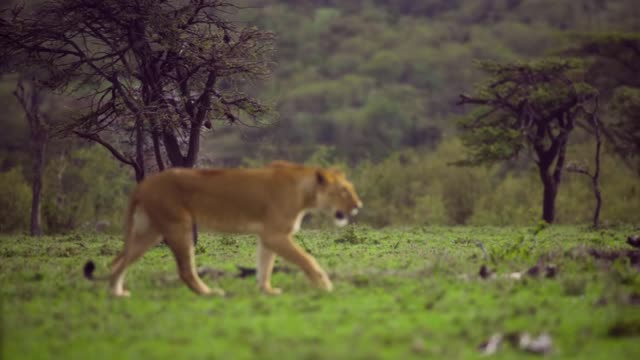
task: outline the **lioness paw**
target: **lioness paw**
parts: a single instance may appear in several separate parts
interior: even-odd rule
[[[322,271],[318,273],[318,277],[316,279],[315,283],[319,288],[328,292],[331,292],[333,289],[333,285],[327,274],[323,271]]]
[[[325,279],[323,279],[321,286],[322,289],[328,292],[332,292],[333,288],[333,285],[331,281],[327,278]]]
[[[267,295],[275,296],[280,295],[282,294],[282,290],[279,288],[271,288],[261,287],[261,292]]]
[[[128,290],[124,290],[120,291],[115,291],[111,294],[116,297],[130,297],[131,294],[130,293]]]
[[[226,294],[224,290],[220,288],[213,288],[205,295],[224,297]]]

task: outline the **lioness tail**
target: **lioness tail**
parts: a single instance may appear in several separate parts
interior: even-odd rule
[[[95,270],[95,263],[92,261],[90,260],[86,262],[83,268],[84,277],[90,280],[95,280],[93,274],[93,273]]]
[[[98,277],[94,276],[94,272],[96,267],[94,262],[91,259],[84,264],[83,271],[85,278],[92,281],[97,281],[106,280],[110,278],[109,274],[104,276]]]

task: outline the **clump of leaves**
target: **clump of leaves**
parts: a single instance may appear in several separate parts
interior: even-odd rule
[[[114,248],[107,243],[105,243],[100,247],[99,252],[99,254],[105,256],[109,256],[116,255],[119,251],[119,250]]]
[[[546,221],[542,220],[539,220],[535,228],[532,230],[533,236],[536,236],[541,232],[549,227],[549,225]]]
[[[494,247],[491,252],[495,260],[519,260],[528,258],[537,246],[537,242],[535,236],[521,235],[520,237],[512,241],[508,244],[506,246]]]
[[[67,236],[65,236],[59,239],[59,241],[70,242],[81,242],[83,239],[81,235],[77,233],[73,234],[71,234]]]
[[[366,242],[366,237],[361,234],[357,231],[356,226],[347,226],[339,238],[335,240],[335,243],[340,244],[362,244]]]
[[[16,250],[9,248],[3,248],[5,249],[0,249],[0,257],[9,258],[18,255],[18,253]]]
[[[232,246],[237,245],[237,240],[233,236],[227,235],[223,235],[219,241],[222,245],[228,246]]]
[[[200,242],[195,246],[195,254],[204,254],[206,253],[206,249],[204,245]]]
[[[637,281],[640,281],[640,275],[636,269],[632,266],[631,261],[629,257],[619,257],[612,263],[611,270],[611,274],[616,282],[623,284],[630,285]]]
[[[567,277],[562,283],[564,294],[570,296],[579,296],[584,294],[587,286],[587,282],[584,278],[578,277]]]

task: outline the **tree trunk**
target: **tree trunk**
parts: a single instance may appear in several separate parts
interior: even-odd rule
[[[596,199],[596,206],[594,211],[593,222],[593,226],[596,228],[600,227],[599,226],[599,219],[602,202],[602,198],[598,183],[596,179],[594,179],[593,184],[594,188],[594,192]]]
[[[552,140],[551,146],[547,149],[539,148],[537,152],[539,160],[537,164],[540,178],[543,184],[543,204],[542,219],[551,225],[555,220],[555,206],[558,189],[562,176],[566,154],[566,148],[568,136],[564,136],[560,135]]]
[[[182,155],[178,141],[171,129],[164,129],[163,134],[163,141],[168,158],[172,167],[193,167],[197,158],[197,149],[188,153],[191,154],[190,159]],[[194,222],[192,226],[192,233],[194,246],[197,245],[198,237],[197,224]],[[191,140],[190,142],[190,146],[199,146],[199,143],[194,144]],[[197,136],[199,136],[199,132],[197,132]]]
[[[599,221],[600,211],[602,203],[602,198],[600,189],[599,185],[599,181],[601,168],[601,151],[602,141],[599,122],[597,115],[593,114],[592,123],[595,130],[596,141],[595,164],[595,169],[594,173],[592,177],[592,184],[596,201],[596,206],[594,210],[593,222],[593,226],[598,229],[599,225]]]
[[[158,169],[159,172],[163,171],[165,168],[164,162],[162,157],[162,153],[160,141],[159,136],[160,136],[155,123],[152,122],[152,128],[153,126],[152,135],[152,139],[154,151],[156,162]]]
[[[187,155],[185,158],[185,167],[194,167],[197,161],[199,150],[200,143],[201,125],[197,124],[191,124],[190,135],[188,146]]]
[[[555,218],[555,204],[558,186],[557,182],[556,182],[554,177],[549,173],[550,169],[550,165],[545,165],[549,162],[543,162],[538,164],[540,178],[543,184],[543,204],[542,219],[546,222],[550,224],[554,222]]]
[[[172,129],[164,129],[163,134],[163,141],[166,152],[172,167],[185,167],[184,157],[181,152],[179,144],[177,139]]]
[[[543,212],[542,217],[544,221],[550,224],[554,222],[555,218],[555,206],[557,191],[557,185],[551,181],[549,182],[543,182],[544,189],[543,192]]]
[[[42,181],[44,169],[46,144],[46,139],[41,136],[37,136],[33,138],[33,157],[32,192],[32,198],[30,224],[30,236],[42,236],[41,215],[41,201]]]
[[[144,124],[142,119],[138,119],[135,124],[136,140],[136,167],[134,167],[136,171],[136,180],[139,184],[145,177],[144,152],[144,135],[143,128]]]

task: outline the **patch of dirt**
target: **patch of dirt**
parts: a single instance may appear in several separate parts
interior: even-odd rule
[[[599,260],[609,262],[613,262],[620,258],[627,257],[632,265],[640,270],[640,250],[614,250],[598,249],[592,248],[588,250],[588,254],[595,258]]]
[[[239,271],[239,272],[236,276],[240,278],[250,277],[256,275],[256,268],[240,266],[241,265],[236,265],[236,267]],[[283,266],[275,266],[273,269],[272,273],[287,273],[287,274],[295,272],[295,269],[289,267]]]
[[[197,269],[197,272],[200,277],[209,277],[215,279],[223,276],[226,275],[226,272],[222,270],[208,267],[201,267]]]
[[[542,275],[546,278],[554,278],[557,274],[557,267],[552,264],[547,264],[543,266],[542,264],[537,264],[527,270],[526,273],[529,276],[533,277],[537,277]]]
[[[507,274],[497,274],[485,265],[481,265],[478,274],[482,279],[486,279],[495,278],[500,276],[509,278],[515,280],[521,280],[525,274],[526,275],[535,278],[541,276],[545,278],[555,278],[558,271],[556,266],[552,264],[544,264],[540,262],[539,263],[525,271],[514,272]]]
[[[640,321],[623,320],[615,323],[610,327],[607,334],[612,337],[625,337],[640,336]]]

